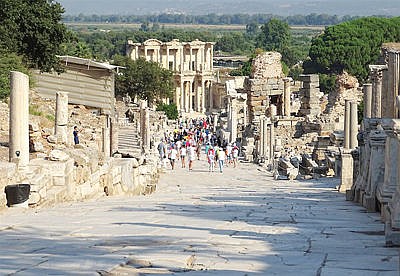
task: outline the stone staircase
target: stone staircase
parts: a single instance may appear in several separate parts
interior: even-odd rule
[[[118,144],[118,151],[124,155],[126,154],[128,155],[137,156],[141,154],[141,140],[137,126],[134,122],[130,124],[124,125],[119,127]]]

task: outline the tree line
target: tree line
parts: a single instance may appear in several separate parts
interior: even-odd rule
[[[63,18],[64,22],[82,22],[111,23],[141,23],[145,22],[163,24],[194,24],[217,25],[229,25],[233,24],[238,25],[246,25],[252,23],[263,24],[274,18],[285,22],[291,25],[334,25],[343,22],[353,20],[360,17],[347,15],[342,16],[323,14],[318,14],[314,13],[307,15],[291,15],[286,17],[272,14],[223,14],[221,15],[213,13],[205,15],[172,14],[171,14],[163,13],[162,14],[146,15],[87,15],[83,14],[75,15],[64,15]]]

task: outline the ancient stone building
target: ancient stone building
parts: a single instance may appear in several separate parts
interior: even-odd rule
[[[162,67],[174,71],[176,90],[172,100],[177,106],[179,111],[186,112],[204,112],[209,108],[212,101],[210,90],[213,79],[213,42],[204,42],[197,40],[190,42],[181,42],[176,39],[169,42],[164,42],[154,39],[150,39],[142,43],[133,43],[130,39],[128,42],[126,54],[133,60],[144,58],[148,61],[152,61],[160,63]]]

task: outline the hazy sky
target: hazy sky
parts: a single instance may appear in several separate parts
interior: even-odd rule
[[[55,0],[63,5],[66,10],[66,14],[129,14],[152,14],[159,13],[174,12],[190,14],[207,14],[212,13],[223,14],[246,13],[252,14],[257,13],[267,13],[281,15],[308,14],[315,13],[320,14],[324,13],[332,15],[383,15],[400,16],[400,0],[140,0]]]

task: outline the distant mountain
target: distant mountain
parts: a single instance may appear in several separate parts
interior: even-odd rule
[[[203,15],[212,13],[221,14],[236,14],[240,13],[255,14],[260,13],[281,15],[285,16],[298,14],[305,15],[313,13],[321,14],[361,16],[370,15],[377,15],[400,16],[400,0],[297,0],[140,0],[55,0],[63,5],[66,10],[66,14],[120,14],[124,15],[131,14],[139,15],[148,14],[171,13],[181,13],[197,15]]]

